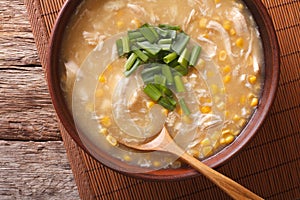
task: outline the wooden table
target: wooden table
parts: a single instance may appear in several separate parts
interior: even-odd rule
[[[55,114],[47,88],[42,67],[39,60],[30,25],[23,0],[0,0],[0,199],[79,199],[78,191],[66,155]]]
[[[201,176],[192,179],[173,182],[149,182],[131,178],[115,172],[105,167],[82,151],[71,139],[65,131],[60,131],[48,92],[41,63],[45,66],[45,51],[50,31],[57,14],[65,0],[0,0],[0,170],[0,199],[79,199],[79,195],[83,199],[153,199],[153,194],[158,199],[224,199],[224,194],[220,190]],[[268,117],[256,137],[233,159],[217,170],[239,182],[267,199],[300,199],[300,175],[299,171],[300,161],[300,137],[299,133],[300,105],[300,55],[299,37],[300,29],[300,0],[262,0],[273,20],[278,38],[281,51],[281,75],[276,99]],[[31,23],[36,40],[35,44],[28,17]],[[41,61],[37,55],[36,44],[38,48]],[[64,140],[64,145],[62,139],[61,134]]]

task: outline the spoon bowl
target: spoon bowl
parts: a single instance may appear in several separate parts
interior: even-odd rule
[[[246,188],[238,183],[218,172],[203,163],[199,160],[195,158],[187,153],[180,147],[176,144],[165,127],[164,126],[160,133],[159,133],[151,140],[146,143],[140,144],[136,144],[125,142],[122,140],[118,141],[122,144],[128,147],[138,150],[149,151],[149,150],[162,151],[166,152],[171,153],[177,156],[196,170],[210,180],[230,196],[235,199],[252,199],[254,200],[263,199]]]

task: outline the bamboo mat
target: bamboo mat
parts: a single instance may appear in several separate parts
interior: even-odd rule
[[[236,156],[217,170],[222,173],[240,183],[259,195],[267,199],[300,199],[300,82],[300,0],[262,0],[273,20],[278,38],[281,52],[281,76],[276,99],[269,115],[264,124],[253,140]],[[64,129],[60,127],[65,146],[81,198],[86,199],[227,199],[228,197],[219,189],[202,176],[186,180],[174,182],[149,182],[125,176],[115,172],[102,165],[86,154],[73,142]],[[46,68],[46,56],[49,36],[57,15],[65,0],[24,0],[27,8],[41,62]]]

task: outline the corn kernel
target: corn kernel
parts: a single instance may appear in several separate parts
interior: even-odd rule
[[[154,167],[160,167],[161,166],[161,162],[159,161],[154,161],[153,164]]]
[[[200,152],[198,150],[194,149],[190,149],[188,152],[189,154],[195,157],[199,157],[200,156]]]
[[[211,98],[207,97],[201,97],[200,96],[199,101],[201,104],[207,103],[211,103],[212,99],[211,101]]]
[[[131,157],[128,155],[124,155],[123,158],[126,162],[128,162],[132,161],[132,157]]]
[[[225,138],[222,137],[222,139],[221,137],[219,143],[222,145],[226,144]]]
[[[238,130],[233,133],[234,136],[238,136],[240,132],[240,130]]]
[[[252,75],[251,74],[248,78],[249,83],[254,84],[255,84],[257,80],[256,76]]]
[[[227,52],[225,50],[221,50],[219,53],[219,60],[221,61],[225,61],[227,57]]]
[[[234,122],[235,121],[238,121],[242,118],[238,115],[236,113],[233,117]]]
[[[117,23],[117,27],[120,29],[124,27],[124,22],[122,21],[118,21]]]
[[[231,36],[235,36],[236,34],[236,30],[233,28],[231,28],[229,32]]]
[[[153,101],[148,101],[146,104],[148,109],[152,108],[155,104]]]
[[[224,84],[225,83],[229,83],[231,79],[231,76],[230,75],[226,75],[223,79]]]
[[[250,100],[254,98],[255,97],[256,97],[253,93],[249,93],[248,95],[248,99],[250,99]]]
[[[217,4],[220,3],[221,0],[215,0],[216,5]]]
[[[225,20],[223,23],[223,28],[228,31],[231,29],[231,22],[229,20]]]
[[[101,117],[100,122],[103,126],[108,127],[111,125],[111,121],[110,117],[106,116],[102,118]]]
[[[243,106],[246,102],[246,96],[244,95],[243,94],[240,98],[240,102]]]
[[[229,111],[227,110],[224,111],[224,115],[227,119],[229,116]]]
[[[177,160],[171,163],[171,167],[174,169],[176,169],[180,168],[182,164],[181,163],[181,162]]]
[[[136,19],[134,19],[130,22],[137,28],[140,27],[142,25],[140,20]]]
[[[244,9],[244,6],[241,2],[240,4],[239,2],[238,7],[240,10]]]
[[[203,29],[205,29],[207,24],[208,20],[207,18],[201,18],[199,22],[199,27]]]
[[[177,114],[181,116],[183,113],[183,111],[180,107],[180,109],[178,109],[177,113],[179,113]]]
[[[204,139],[199,143],[203,146],[207,146],[211,145],[211,142],[209,138],[206,138]]]
[[[101,128],[99,131],[100,134],[107,135],[108,131],[107,128]]]
[[[218,150],[220,146],[219,140],[218,142],[217,140],[213,146],[213,149]]]
[[[230,135],[226,137],[225,140],[226,145],[227,144],[231,143],[234,139],[234,136],[232,135]]]
[[[211,112],[211,107],[209,106],[201,106],[200,109],[201,112],[205,114],[207,114]]]
[[[168,110],[166,109],[162,109],[162,114],[166,116],[168,115]]]
[[[104,75],[100,75],[98,79],[100,83],[105,83],[106,81],[106,77]]]
[[[245,126],[247,121],[245,119],[241,119],[239,122],[239,127],[244,127]]]
[[[244,44],[244,42],[243,38],[239,37],[236,41],[236,46],[242,48]]]
[[[231,134],[231,133],[230,129],[224,129],[226,130],[222,130],[222,136],[226,136]]]
[[[258,105],[258,98],[252,98],[252,100],[250,104],[253,108],[254,107]]]
[[[106,139],[112,146],[116,146],[118,143],[116,139],[117,138],[112,137],[114,136],[108,135],[107,134]]]
[[[213,148],[211,146],[207,146],[202,148],[202,152],[203,156],[207,157],[208,156],[212,154],[213,152]]]
[[[231,72],[231,68],[230,65],[225,65],[223,69],[223,72],[226,74],[230,72]]]

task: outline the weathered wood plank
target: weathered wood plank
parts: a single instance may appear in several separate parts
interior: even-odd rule
[[[61,138],[55,114],[47,88],[43,70],[39,60],[25,6],[22,0],[0,0],[0,113],[0,200],[14,199],[79,199],[78,191],[74,181],[74,177],[71,170]]]
[[[73,179],[73,175],[70,169],[62,142],[58,141],[54,142],[30,142],[8,141],[0,141],[0,200],[16,199],[20,199],[24,200],[29,199],[78,199],[78,192]]]
[[[19,0],[1,0],[0,13],[0,102],[0,139],[11,140],[34,140],[38,141],[57,140],[61,140],[55,114],[48,91],[43,70],[40,63],[27,15],[25,5]]]

